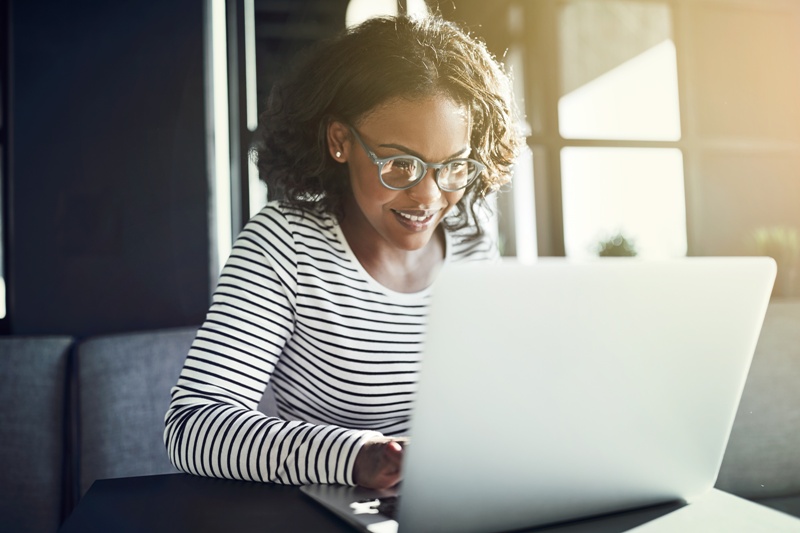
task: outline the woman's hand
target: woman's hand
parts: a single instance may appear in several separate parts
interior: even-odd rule
[[[353,476],[355,484],[372,489],[384,489],[396,485],[401,479],[401,472],[404,447],[408,442],[408,438],[379,437],[369,440],[361,448],[356,458],[354,468]]]

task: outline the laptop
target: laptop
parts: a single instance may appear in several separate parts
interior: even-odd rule
[[[714,487],[771,293],[777,267],[771,258],[687,258],[655,262],[631,258],[606,258],[585,262],[552,259],[529,263],[446,265],[434,287],[419,383],[412,413],[410,443],[406,451],[400,500],[393,491],[374,492],[359,488],[325,485],[305,485],[301,490],[364,532],[490,532],[527,528],[671,502],[691,502]]]

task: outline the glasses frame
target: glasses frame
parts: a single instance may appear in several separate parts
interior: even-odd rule
[[[486,169],[485,165],[473,159],[467,158],[457,158],[444,163],[429,163],[415,156],[409,155],[399,155],[382,158],[378,158],[374,152],[368,147],[354,127],[348,125],[348,127],[369,158],[378,168],[378,176],[382,185],[388,189],[398,191],[406,190],[415,186],[424,179],[429,169],[434,169],[434,179],[438,187],[445,192],[456,192],[467,188]],[[383,180],[382,171],[384,166],[388,163],[398,159],[411,159],[417,161],[422,167],[423,171],[419,178],[403,187],[397,187],[389,185]],[[439,175],[441,170],[450,164],[459,162],[472,163],[477,169],[474,176],[468,180],[466,184],[460,187],[453,189],[443,187],[439,180]]]

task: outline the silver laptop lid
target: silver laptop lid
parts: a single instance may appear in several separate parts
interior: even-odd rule
[[[450,531],[494,531],[533,526],[676,499],[690,500],[711,488],[715,482],[767,306],[776,268],[770,258],[692,258],[654,263],[627,258],[578,263],[555,260],[526,265],[516,263],[447,266],[434,289],[420,383],[412,420],[412,440],[406,459],[399,520],[401,532]]]

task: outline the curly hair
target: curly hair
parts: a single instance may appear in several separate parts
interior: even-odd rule
[[[370,19],[312,48],[287,76],[273,87],[265,110],[262,114],[251,154],[257,162],[260,176],[267,184],[270,199],[280,199],[301,207],[316,206],[342,219],[344,199],[350,187],[347,167],[336,162],[328,155],[326,129],[333,119],[352,125],[380,105],[396,98],[410,99],[443,94],[468,110],[472,118],[471,143],[474,157],[487,168],[466,190],[454,214],[445,222],[451,230],[474,226],[474,236],[481,235],[480,217],[476,216],[476,205],[484,203],[485,196],[510,181],[511,167],[523,140],[516,127],[509,79],[484,43],[452,23],[436,15],[420,19],[399,16]]]

